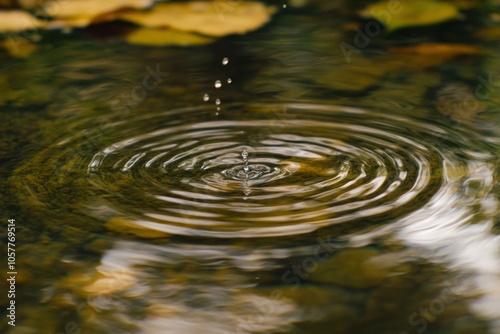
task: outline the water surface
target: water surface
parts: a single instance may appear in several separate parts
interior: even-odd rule
[[[37,52],[21,61],[2,54],[3,91],[0,103],[2,122],[2,182],[5,216],[18,220],[18,262],[17,327],[1,327],[8,333],[244,333],[499,333],[500,317],[498,106],[500,99],[498,46],[486,37],[478,43],[487,52],[441,60],[439,55],[397,55],[390,49],[419,39],[455,43],[458,36],[447,37],[442,29],[466,29],[451,23],[422,37],[418,30],[378,36],[348,60],[339,45],[353,42],[354,32],[344,25],[350,21],[351,11],[328,21],[316,9],[279,13],[267,27],[248,35],[227,37],[210,46],[186,48],[151,48],[125,45],[120,39],[99,40],[78,31],[68,37],[49,33]],[[154,71],[155,77],[146,88],[143,79]],[[478,22],[470,29],[475,32],[485,28]],[[462,43],[475,39],[464,33]]]

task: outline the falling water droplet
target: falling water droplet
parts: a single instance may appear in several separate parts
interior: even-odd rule
[[[230,60],[226,57],[224,57],[222,61],[223,66],[224,65],[227,65],[229,61]]]
[[[204,102],[209,101],[210,97],[209,94],[204,94],[203,99]]]
[[[215,88],[219,88],[223,85],[222,84],[220,80],[216,80],[218,81],[215,81]]]
[[[216,99],[215,102],[216,105],[220,105],[221,104],[221,100],[220,99]]]
[[[227,81],[228,84],[232,83],[232,79],[230,78],[228,78]]]
[[[288,6],[285,4],[284,3],[282,7],[285,8]]]

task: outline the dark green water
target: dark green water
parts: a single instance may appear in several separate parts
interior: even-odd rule
[[[1,322],[4,333],[483,333],[500,333],[499,145],[500,61],[496,39],[479,35],[493,24],[475,12],[465,21],[374,36],[367,45],[346,56],[341,43],[355,44],[356,32],[344,25],[355,20],[353,9],[313,7],[309,9],[281,11],[264,29],[245,35],[228,37],[208,46],[151,48],[126,45],[120,38],[99,39],[85,32],[44,34],[37,51],[25,59],[14,59],[1,52],[0,86],[2,219],[16,218],[16,328]],[[448,57],[439,52],[419,55],[394,52],[392,48],[423,42],[460,43],[482,48],[482,53]],[[2,291],[2,310],[9,304]],[[248,152],[247,172],[242,152]]]

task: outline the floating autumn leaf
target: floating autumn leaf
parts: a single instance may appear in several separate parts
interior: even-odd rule
[[[11,32],[17,32],[25,30],[31,30],[39,28],[44,26],[46,24],[44,22],[37,19],[31,15],[23,11],[19,10],[12,10],[10,11],[0,11],[0,33]]]
[[[132,22],[138,25],[146,27],[166,27],[178,30],[193,32],[205,35],[218,37],[233,34],[242,34],[257,29],[269,21],[271,15],[276,11],[276,7],[266,7],[264,4],[256,2],[242,2],[236,3],[231,7],[219,7],[216,2],[210,2],[194,1],[183,3],[161,3],[156,5],[151,11],[145,12],[140,12],[134,11],[119,13],[114,18],[121,19]]]
[[[54,21],[49,24],[49,28],[57,28],[66,26],[73,27],[85,27],[95,21],[100,21],[100,16],[122,9],[128,8],[137,9],[143,9],[153,5],[153,0],[108,0],[104,1],[98,0],[60,0],[53,3],[49,1],[43,8],[44,12],[49,16],[54,17]]]
[[[192,33],[167,29],[149,28],[139,28],[131,33],[126,37],[126,41],[131,44],[137,45],[158,46],[176,45],[178,46],[201,45],[212,43],[215,39],[210,37],[198,35]]]
[[[388,31],[394,31],[401,28],[430,25],[439,23],[456,18],[460,15],[458,9],[454,4],[429,0],[417,0],[400,3],[397,7],[393,0],[390,0],[369,5],[363,12],[364,15],[374,18],[385,25]]]
[[[44,8],[48,16],[59,17],[71,17],[92,16],[96,16],[118,10],[124,8],[130,8],[141,9],[146,8],[152,5],[153,0],[108,0],[104,1],[98,0],[58,0],[53,3],[49,2]]]

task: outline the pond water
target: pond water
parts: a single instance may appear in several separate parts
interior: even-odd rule
[[[365,29],[350,7],[323,6],[280,11],[266,27],[248,34],[226,37],[208,46],[155,48],[126,45],[119,37],[96,38],[93,30],[44,34],[36,52],[22,60],[1,53],[0,98],[3,220],[16,219],[16,327],[0,324],[3,333],[500,333],[499,143],[500,61],[494,27],[475,19],[373,36],[357,47],[358,29]],[[403,52],[408,43],[460,43],[482,50],[469,55],[458,52]]]

